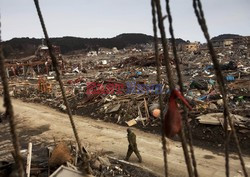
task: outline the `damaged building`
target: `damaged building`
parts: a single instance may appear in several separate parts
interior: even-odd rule
[[[6,69],[7,77],[16,76],[23,76],[27,77],[28,76],[34,77],[36,75],[41,75],[45,74],[49,75],[49,72],[53,71],[51,60],[49,53],[48,47],[46,45],[42,44],[37,49],[35,53],[35,55],[24,58],[18,59],[9,59],[5,61],[5,65]],[[53,51],[56,57],[58,58],[60,70],[63,74],[64,71],[64,64],[63,60],[59,46],[53,46]]]

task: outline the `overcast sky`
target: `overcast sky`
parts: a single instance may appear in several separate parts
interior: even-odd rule
[[[80,37],[101,37],[106,38],[113,37],[122,33],[143,33],[151,35],[152,33],[151,11],[150,0],[40,0],[40,4],[50,38],[51,37],[73,36]],[[250,35],[250,0],[202,0],[206,18],[209,29],[210,35],[214,36],[225,33],[230,33],[244,35]],[[32,37],[41,38],[43,35],[37,14],[35,8],[33,0],[0,0],[0,7],[2,26],[2,40],[8,40],[15,37]],[[173,23],[175,31],[175,36],[186,40],[197,41],[205,41],[198,24],[192,6],[192,0],[171,0],[171,8],[173,16]],[[163,3],[163,11],[166,15],[165,5]],[[167,30],[169,25],[165,23]]]

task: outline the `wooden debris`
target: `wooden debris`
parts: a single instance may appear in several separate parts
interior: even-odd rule
[[[133,119],[129,121],[126,121],[127,125],[130,127],[137,124],[136,120],[134,119]]]
[[[223,113],[211,113],[209,114],[203,115],[196,118],[199,122],[199,123],[203,124],[214,125],[224,125],[224,118]],[[235,126],[239,126],[238,127],[250,129],[250,127],[246,125],[250,125],[250,119],[248,119],[244,117],[238,115],[232,114],[229,115],[231,116]],[[231,128],[228,124],[228,130],[231,130]]]
[[[30,177],[31,164],[32,154],[32,143],[29,143],[28,146],[27,157],[26,172],[27,177]]]
[[[149,113],[147,102],[144,96],[144,105],[146,112],[146,117],[148,120],[150,116]]]
[[[137,104],[138,108],[138,117],[139,117],[142,122],[143,126],[145,126],[145,124],[144,119],[142,119],[140,118],[143,118],[142,115],[140,108],[139,104],[138,106]]]

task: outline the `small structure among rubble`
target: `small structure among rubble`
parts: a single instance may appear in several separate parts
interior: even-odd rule
[[[180,46],[178,47],[180,51],[193,52],[199,51],[198,50],[200,46],[200,42],[189,42],[185,44],[180,44]]]
[[[227,36],[223,35],[225,36],[221,36],[215,37],[215,38],[211,40],[213,45],[216,50],[229,49],[233,49],[235,50],[240,48],[249,49],[250,47],[250,36],[237,36],[237,37],[234,35]]]
[[[46,74],[49,75],[49,72],[54,70],[53,69],[51,59],[49,55],[49,51],[47,46],[43,44],[39,46],[38,45],[37,51],[36,49],[35,55],[24,58],[11,60],[11,59],[5,61],[5,65],[6,69],[7,77],[14,76],[30,76],[34,77],[36,75]],[[60,70],[64,72],[64,65],[61,53],[61,51],[59,46],[54,46],[53,44],[53,51],[58,59],[59,63]]]

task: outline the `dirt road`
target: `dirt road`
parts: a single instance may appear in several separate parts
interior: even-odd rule
[[[18,127],[23,143],[30,141],[42,142],[40,146],[49,142],[53,142],[53,136],[58,140],[74,140],[72,131],[69,120],[66,114],[61,113],[48,107],[37,104],[29,103],[25,103],[19,100],[13,100],[14,110],[18,120]],[[86,117],[74,116],[80,138],[89,151],[98,151],[102,150],[119,159],[123,159],[127,150],[126,127],[94,120]],[[160,136],[147,133],[135,129],[139,149],[143,158],[143,163],[139,166],[149,169],[159,176],[163,176],[163,160],[161,147]],[[203,177],[221,177],[225,176],[224,163],[224,155],[216,153],[196,147],[195,148],[195,153],[197,161],[199,174]],[[187,172],[182,149],[179,142],[171,142],[171,151],[168,157],[168,163],[170,176],[187,176]],[[241,167],[237,155],[233,154],[230,157],[231,176],[241,176]],[[6,143],[10,143],[7,137],[6,128],[5,129],[1,123],[0,128],[0,139],[5,138],[4,142],[1,139],[0,150],[0,156],[5,154],[2,149],[7,147]],[[250,174],[250,156],[244,156],[244,157],[249,174]],[[137,163],[137,158],[133,155],[130,162]],[[3,105],[2,98],[0,98],[0,106]],[[5,109],[1,106],[0,111]]]

